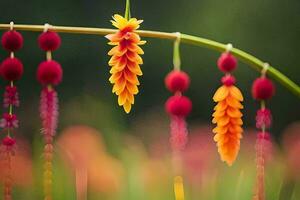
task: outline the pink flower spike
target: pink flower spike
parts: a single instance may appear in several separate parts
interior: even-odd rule
[[[40,115],[42,122],[43,129],[43,133],[45,137],[45,142],[49,141],[53,141],[51,139],[56,133],[57,124],[58,112],[58,100],[56,91],[53,89],[50,89],[46,88],[42,90],[40,100]]]
[[[269,128],[271,125],[272,121],[272,117],[271,112],[270,110],[266,108],[263,108],[257,111],[256,120],[256,127],[260,129],[264,127],[267,128]]]
[[[3,104],[5,108],[9,107],[9,105],[12,105],[18,107],[19,105],[19,97],[18,93],[17,88],[16,86],[6,86],[4,96],[4,100]]]
[[[171,118],[171,122],[170,126],[171,130],[170,129],[171,134],[170,141],[172,149],[176,151],[184,150],[188,139],[188,131],[186,126],[186,122],[184,118],[185,117],[172,116]]]
[[[259,132],[257,135],[255,150],[256,150],[256,163],[257,173],[255,191],[254,198],[252,199],[256,200],[265,199],[265,168],[268,161],[271,160],[272,154],[272,146],[271,137],[269,133],[267,132]]]
[[[257,134],[256,147],[256,151],[257,153],[261,153],[260,156],[262,159],[263,157],[264,162],[271,160],[273,149],[273,147],[270,133],[266,132],[260,132]]]
[[[3,128],[17,128],[18,126],[19,121],[18,120],[16,115],[14,114],[5,113],[4,112],[3,117],[0,121],[0,127]]]

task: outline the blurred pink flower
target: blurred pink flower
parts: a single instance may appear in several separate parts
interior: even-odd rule
[[[215,150],[215,144],[213,140],[213,136],[211,131],[211,127],[207,126],[201,126],[191,131],[190,132],[189,137],[189,141],[186,148],[183,152],[183,164],[184,170],[187,180],[192,184],[197,185],[201,184],[201,180],[203,180],[203,175],[207,174],[208,171],[213,171],[216,169],[215,164],[217,160],[218,156]]]
[[[123,169],[119,161],[113,158],[105,152],[105,148],[99,132],[91,127],[83,126],[73,126],[63,131],[58,141],[58,144],[64,157],[64,159],[74,171],[76,178],[77,199],[86,199],[87,186],[89,186],[89,190],[108,194],[112,194],[115,192],[120,190],[123,171]]]
[[[289,170],[291,177],[296,177],[294,178],[300,179],[300,172],[299,174],[300,168],[300,156],[299,158],[300,152],[300,122],[296,122],[288,126],[284,132],[283,137],[283,142],[284,148],[286,152],[286,157]]]

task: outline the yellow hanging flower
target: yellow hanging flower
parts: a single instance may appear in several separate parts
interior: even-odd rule
[[[213,118],[212,123],[216,124],[216,128],[213,129],[213,133],[215,133],[214,139],[217,143],[219,153],[221,157],[221,160],[227,162],[228,165],[232,165],[236,158],[240,148],[240,140],[242,136],[243,129],[241,127],[243,123],[242,119],[242,114],[240,110],[244,106],[239,102],[243,102],[243,97],[239,89],[233,85],[222,85],[216,92],[213,97],[213,99],[217,104],[214,109]]]
[[[117,14],[113,16],[112,25],[119,29],[116,33],[106,35],[106,38],[111,41],[107,44],[115,46],[107,54],[111,56],[109,63],[111,76],[109,80],[113,85],[112,92],[118,96],[118,104],[123,107],[126,113],[130,112],[132,104],[134,104],[134,97],[139,91],[137,86],[140,84],[137,76],[141,76],[142,72],[139,66],[144,63],[140,55],[144,53],[142,49],[138,46],[147,43],[141,40],[140,36],[135,32],[140,26],[143,21],[132,18],[128,20],[121,16]]]

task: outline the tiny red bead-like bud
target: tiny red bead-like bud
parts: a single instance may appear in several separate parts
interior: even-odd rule
[[[217,64],[220,70],[224,72],[230,72],[234,70],[237,66],[237,60],[231,53],[225,52],[226,53],[222,53],[217,62]]]
[[[2,44],[2,45],[6,50],[11,51],[16,51],[22,48],[23,44],[23,39],[22,35],[18,32],[14,30],[11,30],[4,33],[1,40]]]
[[[8,136],[7,136],[2,140],[2,144],[8,147],[11,147],[15,145],[16,141],[16,140]]]
[[[234,85],[236,81],[235,77],[231,75],[226,75],[224,76],[223,76],[221,80],[224,85],[229,86]]]
[[[174,92],[178,91],[183,92],[188,89],[188,88],[190,84],[190,79],[187,73],[183,72],[184,71],[173,70],[166,76],[165,80],[165,84],[168,90],[172,91],[170,92]]]
[[[39,46],[42,50],[47,51],[53,51],[59,48],[61,43],[61,39],[59,35],[55,32],[51,31],[46,31],[48,32],[44,32],[41,34],[40,35],[38,39]]]
[[[60,64],[57,62],[53,60],[48,60],[50,61],[45,61],[40,64],[37,71],[37,78],[40,83],[44,85],[49,84],[56,85],[60,83],[62,79],[62,76],[63,72]]]
[[[271,80],[265,77],[259,77],[261,78],[257,78],[253,83],[252,88],[252,95],[254,99],[261,100],[265,100],[271,98],[275,93],[275,88]]]
[[[174,95],[176,96],[171,96],[167,101],[165,105],[165,108],[168,113],[172,115],[186,117],[191,111],[192,107],[192,103],[190,99],[188,97],[184,96]]]
[[[9,81],[14,81],[20,79],[23,73],[23,65],[21,61],[19,59],[15,58],[8,58],[4,60],[1,65],[0,71],[3,78]]]

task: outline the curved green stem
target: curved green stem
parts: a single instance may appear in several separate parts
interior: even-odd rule
[[[203,38],[185,34],[180,34],[180,42],[190,44],[207,48],[221,52],[226,51],[226,44],[221,43],[211,40]],[[117,32],[119,30],[113,29],[97,28],[79,27],[57,26],[51,26],[50,29],[54,31],[64,33],[83,34],[104,35]],[[278,70],[272,66],[270,66],[267,72],[268,75],[281,84],[294,94],[300,98],[300,87],[294,82],[287,77]],[[257,58],[237,48],[233,48],[231,52],[238,58],[243,62],[247,64],[256,70],[261,71],[264,67],[264,62]],[[178,33],[172,33],[156,31],[138,30],[140,31],[136,31],[140,36],[145,37],[157,38],[174,40],[178,39]],[[35,31],[40,32],[44,30],[44,25],[14,25],[14,29],[18,30],[29,31]],[[9,30],[11,25],[7,24],[0,24],[0,29],[4,29]]]

